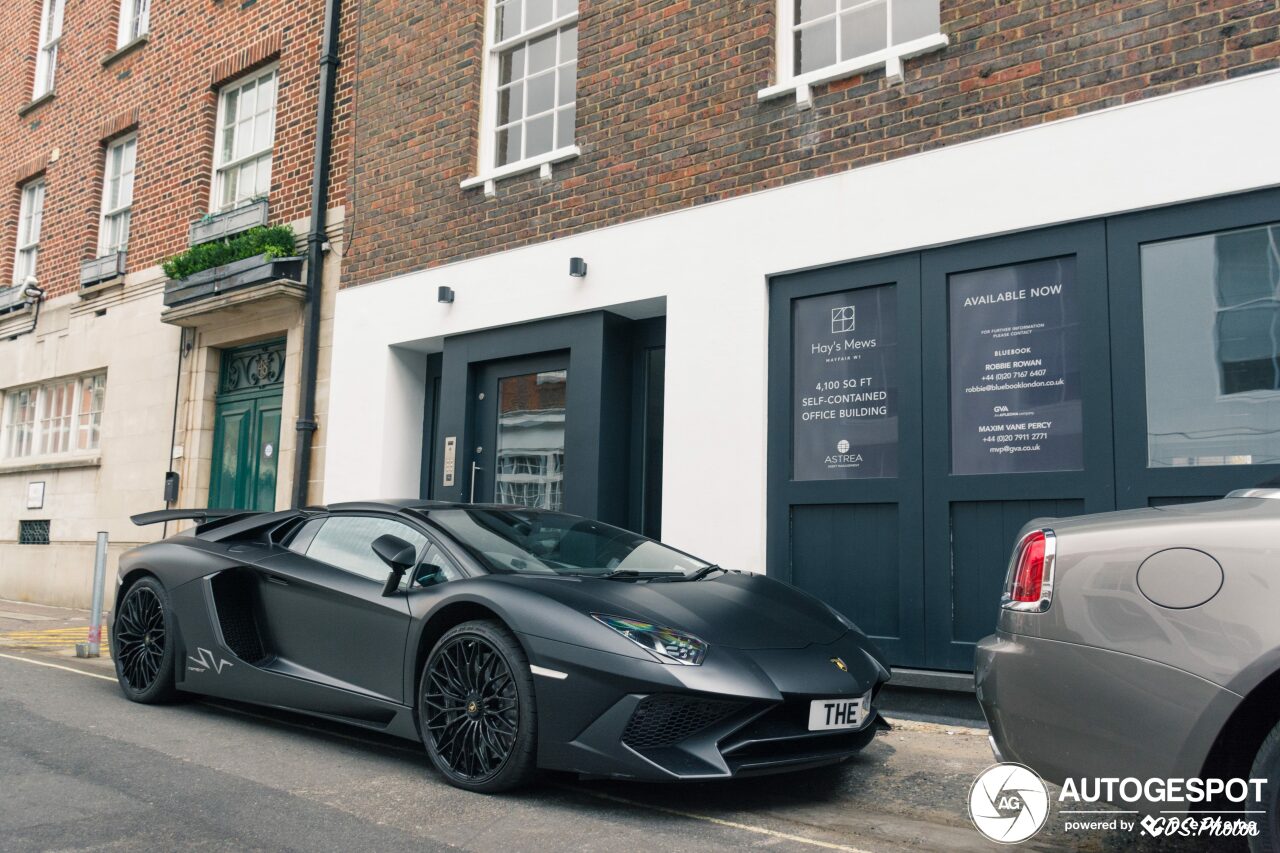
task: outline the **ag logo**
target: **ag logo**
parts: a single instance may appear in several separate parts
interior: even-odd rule
[[[1049,795],[1045,783],[1036,773],[1024,765],[1012,763],[1001,763],[990,767],[978,776],[971,788],[968,805],[971,818],[976,828],[989,839],[998,843],[1013,844],[1027,840],[1040,831],[1047,821],[1049,810]]]

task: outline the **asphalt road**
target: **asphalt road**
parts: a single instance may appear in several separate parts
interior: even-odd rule
[[[983,730],[908,722],[878,737],[861,756],[835,769],[715,784],[645,785],[579,780],[566,775],[546,774],[529,790],[493,798],[470,794],[446,786],[415,744],[321,724],[299,715],[197,700],[164,707],[139,706],[122,699],[107,660],[83,661],[47,650],[4,646],[0,648],[0,850],[446,850],[489,851],[702,850],[988,851],[1002,848],[981,838],[968,820],[964,804],[975,776],[992,762]],[[1168,844],[1136,844],[1132,835],[1065,835],[1057,818],[1023,850],[1170,850]]]

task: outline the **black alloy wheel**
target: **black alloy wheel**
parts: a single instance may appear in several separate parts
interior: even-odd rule
[[[175,694],[173,664],[173,640],[167,594],[155,578],[146,577],[131,586],[117,608],[111,639],[118,680],[127,698],[137,702],[150,703],[168,700]]]
[[[532,678],[522,648],[506,629],[496,623],[477,621],[458,626],[444,634],[431,653],[424,668],[420,691],[419,713],[423,738],[433,762],[452,784],[470,790],[487,793],[507,790],[527,781],[534,769],[534,719]]]

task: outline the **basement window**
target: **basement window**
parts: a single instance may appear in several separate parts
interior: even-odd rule
[[[50,520],[19,520],[18,545],[50,545]]]

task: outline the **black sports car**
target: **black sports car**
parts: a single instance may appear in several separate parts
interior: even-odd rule
[[[459,787],[490,793],[526,782],[537,767],[608,777],[653,780],[725,777],[811,767],[840,761],[863,748],[884,724],[873,703],[890,670],[878,650],[848,619],[813,597],[761,575],[727,571],[640,535],[576,516],[520,507],[389,500],[283,512],[163,511],[133,517],[136,524],[195,518],[195,529],[127,552],[120,564],[112,644],[119,681],[128,699],[147,703],[168,700],[181,691],[287,708],[423,742],[444,777]]]

